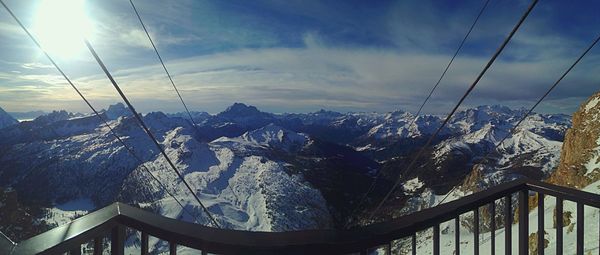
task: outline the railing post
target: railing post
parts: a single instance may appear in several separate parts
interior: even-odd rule
[[[411,238],[412,254],[415,255],[417,254],[416,248],[417,250],[416,241],[416,233],[413,233],[412,237]]]
[[[70,251],[69,252],[70,255],[81,255],[81,245],[79,245],[79,246],[75,248]]]
[[[386,244],[385,249],[385,253],[386,255],[390,255],[392,254],[391,251],[391,245],[392,243],[390,242]]]
[[[460,255],[460,215],[459,215],[454,218],[454,254],[456,255]]]
[[[528,234],[528,206],[528,189],[519,191],[519,249],[519,255],[529,255],[528,243],[529,245]]]
[[[455,255],[460,255],[460,215],[458,215],[455,219]]]
[[[147,233],[143,232],[141,234],[141,255],[147,255],[149,251],[149,237]]]
[[[119,226],[114,227],[111,232],[111,254],[114,255],[123,255],[124,253],[125,234],[125,227],[121,225],[117,225]]]
[[[95,240],[94,241],[93,254],[96,255],[102,255],[103,251],[103,245],[102,243],[103,237],[97,237],[93,239]]]
[[[473,221],[474,227],[474,255],[479,255],[479,207],[478,207],[473,211],[474,215],[474,219]]]
[[[170,250],[170,255],[176,255],[177,253],[177,244],[174,242],[169,242]]]
[[[512,202],[511,197],[510,195],[504,197],[505,203],[504,227],[505,231],[505,254],[507,255],[511,255],[512,253],[512,210],[511,206]]]
[[[491,244],[491,255],[495,255],[495,241],[496,221],[495,204],[495,200],[490,203],[490,209],[489,207],[490,213],[490,228],[491,240],[490,238]]]
[[[556,254],[563,254],[563,199],[558,197],[556,197],[556,217],[555,215],[556,221]]]
[[[538,234],[537,245],[538,255],[544,255],[544,240],[545,242],[544,235],[545,231],[544,224],[544,194],[539,192],[538,193]]]
[[[578,201],[577,206],[577,216],[576,229],[576,254],[579,255],[583,255],[584,251],[584,204]]]
[[[439,255],[440,253],[440,238],[439,234],[440,234],[439,224],[435,224],[433,228],[433,254],[435,255]]]

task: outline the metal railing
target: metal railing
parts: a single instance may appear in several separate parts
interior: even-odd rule
[[[518,248],[519,254],[529,254],[529,232],[528,228],[530,195],[537,194],[539,198],[551,196],[556,198],[556,254],[563,254],[563,200],[573,201],[577,204],[576,223],[576,254],[583,254],[584,226],[584,205],[600,209],[600,196],[582,191],[530,180],[518,180],[502,184],[448,203],[424,210],[386,222],[348,230],[316,230],[281,232],[257,232],[217,229],[164,217],[144,210],[120,203],[116,203],[84,216],[69,223],[15,244],[0,234],[0,254],[56,254],[60,253],[81,254],[81,244],[93,242],[93,254],[101,254],[103,247],[103,237],[110,233],[111,254],[124,254],[127,227],[141,232],[141,254],[148,254],[148,240],[151,236],[170,242],[170,254],[176,254],[179,245],[201,250],[203,254],[209,253],[220,254],[341,254],[356,253],[365,254],[375,248],[382,247],[387,254],[391,253],[392,242],[404,238],[411,238],[412,253],[416,254],[416,232],[433,228],[432,243],[433,254],[440,254],[440,223],[455,220],[455,254],[460,254],[459,216],[473,211],[473,254],[480,254],[479,236],[480,228],[480,208],[488,207],[490,216],[489,229],[491,236],[495,236],[496,226],[496,201],[501,200],[504,206],[503,215],[504,229],[511,229],[513,222],[513,193],[518,195]],[[505,231],[505,247],[505,254],[512,254],[512,231]],[[538,236],[537,249],[539,255],[544,253],[544,234]],[[538,213],[538,233],[544,233],[544,213]],[[485,254],[495,254],[495,238],[490,238],[491,251],[481,251]],[[537,199],[537,208],[544,208],[544,199]]]

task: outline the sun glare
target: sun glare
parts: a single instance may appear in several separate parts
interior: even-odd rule
[[[91,21],[86,13],[84,0],[42,0],[38,7],[33,30],[40,42],[43,48],[51,54],[61,58],[73,58],[81,54],[85,47],[82,41],[84,37],[89,38],[93,33],[93,26]]]

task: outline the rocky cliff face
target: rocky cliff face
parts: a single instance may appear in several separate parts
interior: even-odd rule
[[[580,189],[596,181],[600,180],[600,92],[597,92],[579,107],[578,111],[573,116],[573,126],[567,131],[562,148],[560,163],[556,171],[549,177],[549,182],[563,186],[572,187]]]

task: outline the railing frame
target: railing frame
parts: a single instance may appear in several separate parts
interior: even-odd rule
[[[211,253],[224,254],[333,254],[362,253],[375,247],[388,247],[392,241],[408,237],[414,237],[415,233],[433,227],[437,232],[434,236],[434,251],[439,252],[439,224],[451,220],[456,220],[460,215],[480,208],[503,198],[511,206],[511,194],[518,194],[519,208],[528,208],[528,201],[531,191],[547,196],[557,197],[560,201],[567,200],[583,205],[600,208],[600,196],[594,194],[531,180],[521,179],[499,185],[454,201],[430,208],[386,222],[374,224],[349,230],[315,230],[280,232],[256,232],[218,229],[168,218],[121,203],[115,203],[61,226],[16,244],[0,234],[0,254],[54,254],[78,250],[82,244],[93,240],[96,248],[101,248],[101,237],[110,232],[112,241],[111,246],[113,254],[122,254],[125,240],[125,227],[141,231],[142,254],[147,254],[149,235],[167,241],[170,245],[171,253],[176,253],[176,247],[181,245]],[[528,236],[528,227],[519,225],[519,254],[527,254]],[[519,223],[528,222],[526,215],[520,214]],[[512,211],[508,206],[506,218],[512,221]],[[507,253],[510,254],[510,242],[506,242]],[[506,237],[510,238],[510,231],[506,231]],[[512,222],[507,222],[507,225],[512,227]],[[474,241],[478,242],[479,238],[475,236]],[[562,249],[562,243],[556,247]]]

